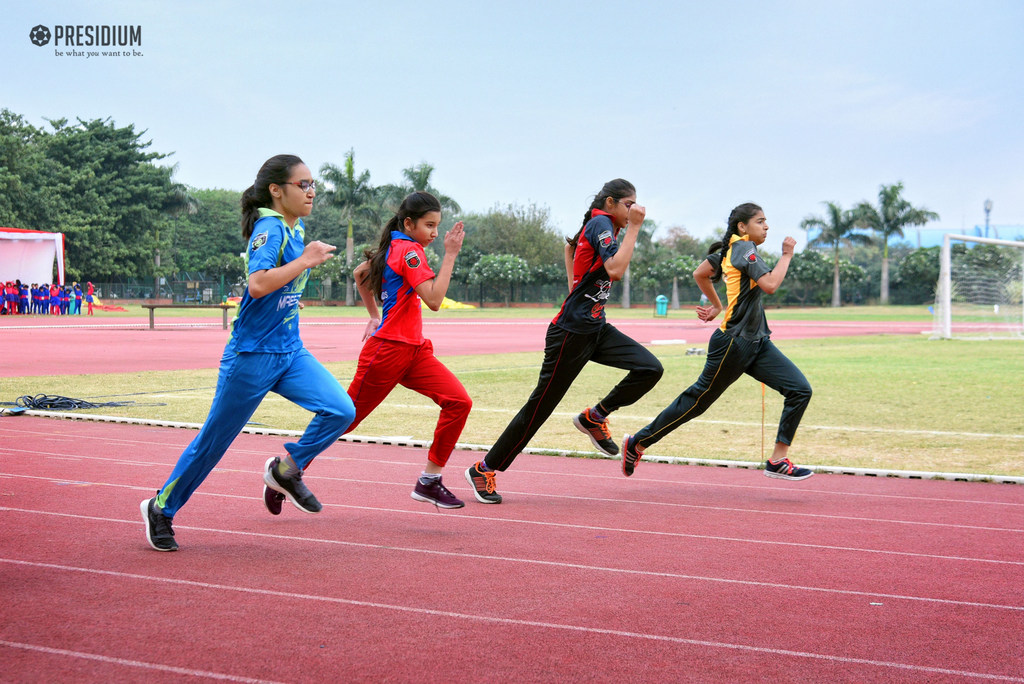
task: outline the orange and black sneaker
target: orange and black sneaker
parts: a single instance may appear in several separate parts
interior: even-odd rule
[[[643,453],[643,447],[639,445],[635,437],[627,434],[624,438],[623,443],[623,451],[622,470],[624,475],[628,477],[633,474],[636,466],[641,460]]]
[[[588,436],[596,449],[609,456],[614,456],[619,453],[619,449],[612,439],[608,424],[607,418],[597,422],[592,416],[592,408],[588,408],[573,418],[574,425],[582,432]]]
[[[475,497],[479,502],[487,504],[498,504],[502,502],[502,496],[496,492],[496,479],[495,472],[491,470],[483,471],[480,467],[482,462],[478,462],[465,471],[465,476],[467,480],[473,488]]]

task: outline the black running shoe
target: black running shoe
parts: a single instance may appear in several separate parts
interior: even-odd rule
[[[265,484],[268,488],[284,495],[301,511],[309,513],[319,513],[322,509],[322,505],[302,481],[303,472],[301,469],[294,475],[290,477],[285,477],[280,474],[277,467],[281,458],[273,457],[266,462],[264,477]]]
[[[632,475],[643,454],[643,447],[638,444],[635,438],[628,434],[624,436],[623,445],[624,443],[623,451],[622,470],[624,475],[628,477]]]
[[[806,479],[810,477],[814,474],[812,470],[806,468],[794,466],[787,457],[776,464],[766,461],[764,473],[767,477],[788,480],[797,481]]]
[[[452,509],[460,508],[464,507],[465,503],[453,495],[443,484],[439,478],[426,485],[424,485],[419,479],[410,497],[418,501],[432,503],[439,508]]]
[[[498,504],[502,502],[502,496],[496,492],[496,477],[494,471],[483,471],[479,468],[482,463],[478,462],[465,471],[465,476],[467,480],[473,488],[475,497],[479,502],[487,504]]]
[[[278,492],[265,485],[263,492],[263,498],[265,506],[272,515],[279,515],[282,509],[282,505],[285,499],[285,495]]]
[[[162,511],[156,504],[156,498],[141,501],[140,508],[146,527],[146,537],[148,542],[153,549],[166,552],[178,550],[178,545],[174,538],[174,532],[172,528],[172,519],[164,515]]]
[[[619,449],[612,439],[608,424],[607,418],[602,421],[597,421],[591,417],[591,409],[587,408],[581,413],[573,418],[574,425],[582,432],[588,436],[596,449],[609,456],[614,456],[619,453]]]

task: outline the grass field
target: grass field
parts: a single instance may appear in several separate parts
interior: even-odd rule
[[[933,317],[926,305],[913,306],[865,306],[830,308],[780,308],[767,310],[768,320],[863,321],[914,321],[931,322]],[[523,307],[490,307],[482,309],[454,309],[435,312],[423,309],[424,319],[460,317],[471,318],[511,318],[550,319],[557,309],[557,305]],[[365,317],[367,312],[361,305],[352,307],[308,305],[302,311],[302,318]],[[158,317],[184,316],[220,319],[222,315],[220,309],[177,309],[169,308],[160,310]],[[624,309],[615,306],[607,308],[609,319],[623,318],[634,319],[651,318],[654,310],[649,306]],[[148,315],[147,311],[136,304],[125,304],[126,312],[103,312],[103,317],[126,318]],[[692,320],[694,303],[683,303],[678,310],[669,309],[668,314],[669,319]]]
[[[805,372],[815,391],[790,454],[795,462],[818,465],[1024,476],[1024,345],[1019,341],[930,341],[920,336],[885,336],[777,341],[778,345]],[[136,400],[140,406],[97,409],[92,413],[199,423],[205,418],[216,380],[216,369],[208,370],[0,379],[0,401],[11,401],[23,394],[55,394],[94,401]],[[679,429],[648,451],[652,455],[748,461],[762,461],[762,394],[760,384],[744,376],[706,414]],[[460,441],[472,444],[491,444],[534,387],[542,354],[538,352],[442,358],[466,386],[475,407]],[[589,451],[591,444],[571,425],[571,416],[595,402],[623,376],[621,371],[590,364],[529,446],[536,448]],[[697,377],[704,362],[703,356],[687,356],[683,346],[653,347],[666,369],[661,383],[638,403],[611,416],[615,440],[647,423]],[[358,434],[431,440],[438,409],[426,398],[399,387],[357,430]],[[309,420],[309,413],[271,394],[253,417],[253,423],[275,428],[301,430]],[[765,398],[764,449],[770,450],[782,404],[781,398],[769,389]],[[888,306],[883,311],[840,309],[837,320],[890,315]],[[327,364],[345,387],[352,377],[355,362]],[[547,318],[549,310],[513,310]],[[820,321],[832,310],[816,309]],[[772,311],[769,317],[783,319],[784,311]],[[303,315],[320,313],[317,307],[308,307]],[[609,317],[622,317],[616,309]]]

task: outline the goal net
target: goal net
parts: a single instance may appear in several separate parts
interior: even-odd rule
[[[1009,338],[1024,339],[1024,242],[948,234],[944,236],[940,259],[940,275],[936,291],[934,338],[983,339]]]

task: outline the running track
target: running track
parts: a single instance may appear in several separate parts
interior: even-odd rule
[[[756,471],[643,463],[633,478],[622,478],[616,462],[523,455],[498,482],[506,503],[444,512],[409,499],[411,485],[426,457],[423,449],[342,442],[316,460],[306,479],[326,505],[321,515],[306,515],[289,506],[276,518],[262,509],[260,469],[267,457],[281,453],[284,438],[243,434],[175,521],[180,552],[160,554],[147,547],[138,505],[162,483],[192,431],[21,416],[0,419],[0,645],[6,682],[218,681],[777,682],[1024,682],[1024,591],[1024,489],[1010,485],[818,475],[800,484],[769,480]],[[455,452],[446,479],[457,495],[472,499],[461,473],[479,454]]]
[[[644,463],[633,478],[622,478],[615,462],[525,455],[498,481],[507,501],[498,507],[476,504],[460,474],[480,453],[455,452],[446,483],[469,504],[460,511],[441,512],[407,497],[426,452],[411,447],[340,443],[319,458],[307,478],[327,506],[314,517],[288,507],[280,517],[268,516],[260,502],[260,466],[286,438],[242,434],[176,521],[180,553],[158,554],[146,545],[138,504],[163,482],[192,431],[19,416],[0,418],[0,580],[3,617],[0,641],[8,681],[411,681],[892,682],[1024,681],[1024,590],[1024,491],[1017,486],[822,475],[794,484],[767,480],[757,471]],[[28,351],[30,375],[216,366],[226,334],[217,327],[170,320],[154,332],[122,318],[65,327],[0,330],[6,350]],[[439,354],[537,350],[546,325],[543,321],[427,322]],[[325,362],[355,359],[363,322],[303,325],[305,343]],[[695,323],[624,320],[619,326],[642,342],[672,339],[703,347],[712,328]],[[843,324],[773,323],[776,338],[920,331]],[[51,368],[49,350],[62,350]]]

